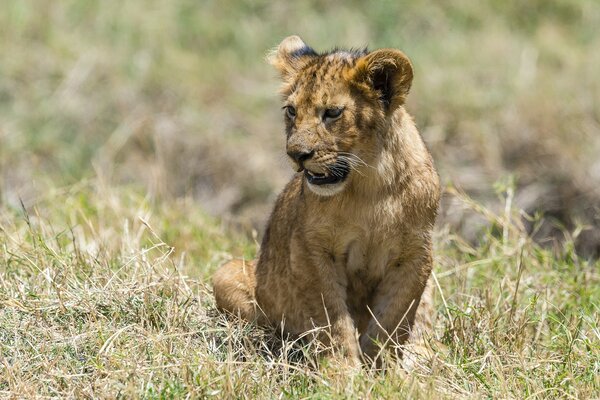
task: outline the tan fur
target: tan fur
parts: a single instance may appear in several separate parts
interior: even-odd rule
[[[317,173],[330,171],[335,162],[346,156],[352,168],[345,181],[330,189],[309,185],[302,171],[297,173],[279,196],[268,224],[256,264],[236,262],[229,263],[216,272],[213,282],[218,307],[259,323],[276,325],[284,321],[285,332],[300,334],[316,327],[327,327],[320,339],[341,349],[352,362],[359,362],[361,353],[371,358],[377,356],[378,344],[404,344],[415,319],[415,314],[432,268],[432,248],[431,237],[440,195],[438,177],[429,154],[412,120],[403,107],[413,76],[411,63],[399,50],[387,49],[366,53],[340,51],[318,55],[295,36],[284,40],[269,59],[282,76],[284,103],[295,110],[295,116],[286,116],[287,151],[310,150],[314,155],[302,164],[294,160],[295,167]],[[324,109],[343,108],[341,116],[334,120],[324,118]]]

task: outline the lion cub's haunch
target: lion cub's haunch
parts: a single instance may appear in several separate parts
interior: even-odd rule
[[[440,195],[439,181],[430,156],[412,120],[403,107],[412,82],[413,70],[407,57],[398,50],[316,52],[295,35],[285,39],[269,58],[283,79],[284,112],[287,154],[297,172],[277,200],[256,262],[231,261],[217,271],[213,280],[215,297],[219,308],[263,324],[283,324],[285,331],[296,335],[322,326],[320,340],[334,345],[353,361],[358,363],[361,353],[372,358],[379,350],[377,343],[402,345],[407,339],[432,267],[432,232]]]

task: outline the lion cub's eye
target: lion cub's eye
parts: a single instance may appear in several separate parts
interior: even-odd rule
[[[340,117],[344,109],[342,108],[329,108],[331,109],[326,109],[323,115],[323,119],[326,120],[334,120]]]
[[[288,105],[284,107],[285,109],[286,114],[288,118],[293,119],[296,117],[296,110],[293,106],[289,105]]]

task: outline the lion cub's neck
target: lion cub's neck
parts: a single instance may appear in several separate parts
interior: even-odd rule
[[[348,189],[342,195],[352,197],[366,197],[370,200],[399,194],[406,188],[410,181],[418,177],[431,162],[430,157],[418,132],[412,118],[403,107],[399,107],[391,118],[387,127],[378,133],[379,147],[379,152],[368,162],[369,166],[363,167],[360,173],[356,173]]]

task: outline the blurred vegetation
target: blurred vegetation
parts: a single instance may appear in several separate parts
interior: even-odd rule
[[[600,81],[597,72],[600,61],[600,5],[594,0],[453,2],[409,1],[348,2],[328,1],[272,2],[266,1],[76,1],[46,2],[6,0],[0,18],[0,186],[3,201],[16,205],[19,196],[29,205],[48,186],[69,185],[83,178],[100,177],[110,183],[136,183],[158,197],[191,196],[212,214],[249,222],[249,227],[261,228],[273,198],[291,174],[284,158],[276,75],[263,61],[265,53],[287,35],[296,33],[318,50],[339,46],[401,47],[411,58],[417,72],[408,105],[436,159],[444,182],[454,184],[491,206],[498,205],[492,184],[510,174],[517,179],[517,204],[530,214],[542,213],[548,217],[540,224],[531,223],[530,231],[541,240],[563,238],[565,229],[579,232],[578,248],[584,255],[600,255]],[[446,204],[442,218],[474,241],[481,221]]]

